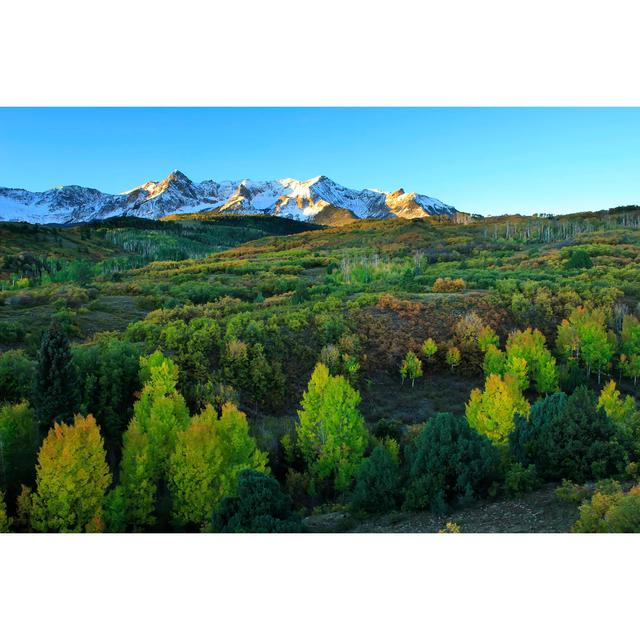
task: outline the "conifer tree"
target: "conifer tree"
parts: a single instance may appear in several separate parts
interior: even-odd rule
[[[58,322],[54,321],[44,334],[38,354],[33,396],[34,406],[41,430],[45,434],[55,422],[71,421],[74,415],[79,409],[80,403],[79,382],[76,368],[73,362],[69,343],[66,333]]]

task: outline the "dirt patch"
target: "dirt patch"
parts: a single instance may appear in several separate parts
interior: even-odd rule
[[[482,387],[482,379],[477,377],[461,377],[456,375],[427,373],[421,378],[417,379],[414,387],[407,381],[402,385],[399,374],[395,376],[382,372],[377,372],[371,376],[370,380],[361,386],[362,403],[361,410],[367,422],[374,423],[383,418],[399,420],[405,424],[416,424],[424,422],[437,412],[450,412],[460,415],[464,413],[465,405],[473,388]]]
[[[564,502],[555,497],[554,492],[557,485],[549,485],[539,490],[517,498],[478,502],[474,505],[443,516],[427,513],[412,513],[396,512],[368,519],[361,522],[348,531],[355,533],[435,533],[441,530],[449,520],[458,524],[462,533],[569,533],[578,516],[578,509],[577,505]]]

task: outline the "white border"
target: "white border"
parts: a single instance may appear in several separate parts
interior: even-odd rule
[[[588,0],[385,2],[277,0],[221,2],[126,0],[89,3],[84,0],[5,2],[0,13],[0,105],[640,105],[637,63],[637,2],[616,0],[604,3]],[[89,638],[323,638],[402,638],[425,637],[482,638],[621,638],[637,631],[638,536],[425,536],[12,536],[0,536],[0,595],[3,637]]]
[[[240,0],[210,3],[193,0],[117,0],[89,3],[84,0],[5,2],[0,15],[0,59],[2,63],[0,103],[7,105],[228,105],[640,105],[637,60],[638,4],[632,0],[610,0],[606,3],[589,0],[449,0],[445,1],[317,0]]]

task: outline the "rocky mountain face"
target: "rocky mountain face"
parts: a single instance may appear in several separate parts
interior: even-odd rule
[[[253,181],[249,180],[216,182],[210,179],[196,184],[180,171],[175,171],[160,182],[151,181],[121,194],[113,195],[80,186],[64,186],[41,192],[30,192],[26,190],[0,187],[0,220],[21,221],[36,223],[74,223],[122,215],[157,219],[170,214],[213,212],[232,214],[268,214],[332,225],[344,224],[357,219],[398,217],[405,218],[419,218],[440,215],[453,217],[457,212],[455,208],[434,198],[401,189],[388,193],[371,189],[357,190],[344,187],[324,176],[319,176],[303,182],[289,178],[270,181]]]

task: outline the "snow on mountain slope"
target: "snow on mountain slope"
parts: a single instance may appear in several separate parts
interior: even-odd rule
[[[433,198],[400,189],[390,193],[370,189],[356,190],[343,187],[323,175],[302,182],[289,178],[271,181],[224,181],[219,183],[212,180],[195,183],[180,171],[175,171],[160,182],[150,181],[123,193],[115,195],[103,193],[95,189],[76,186],[63,186],[43,192],[30,192],[22,189],[0,188],[0,219],[38,223],[73,223],[121,215],[156,218],[171,214],[213,211],[224,213],[258,213],[283,216],[301,220],[334,219],[337,212],[342,212],[340,219],[403,217],[409,218],[456,214],[456,209]]]

